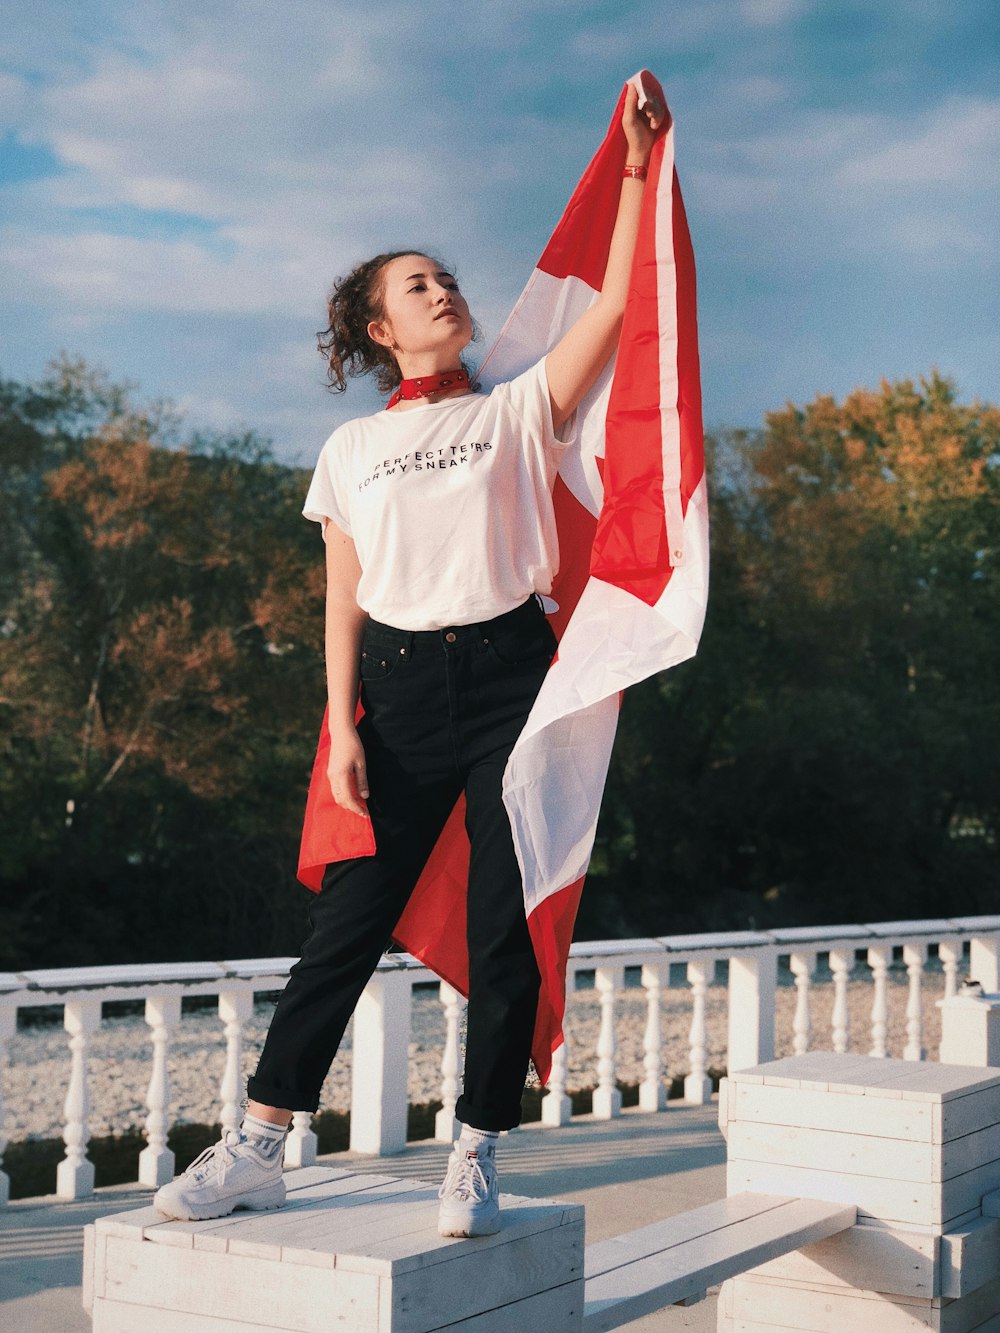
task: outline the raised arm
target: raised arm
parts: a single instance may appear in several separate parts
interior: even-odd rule
[[[554,424],[559,429],[594,383],[615,350],[620,332],[637,236],[645,181],[626,175],[623,179],[618,211],[601,292],[597,301],[568,331],[547,356],[546,366]],[[664,120],[666,108],[656,95],[650,96],[640,111],[635,86],[629,83],[622,122],[628,144],[627,165],[647,167],[656,134]]]
[[[332,522],[327,521],[324,527],[327,581],[325,625],[325,648],[331,746],[327,773],[336,804],[361,815],[368,815],[364,802],[368,795],[364,750],[355,727],[358,694],[360,649],[366,614],[358,605],[356,595],[361,569],[353,541]]]

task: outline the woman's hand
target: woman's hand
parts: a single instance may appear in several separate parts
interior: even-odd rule
[[[369,797],[364,749],[356,729],[352,727],[331,732],[331,745],[327,774],[334,799],[339,806],[368,819],[368,812],[364,802]]]
[[[638,105],[639,99],[635,85],[630,82],[626,91],[626,99],[621,123],[628,143],[628,162],[633,165],[644,165],[648,159],[658,131],[664,122],[666,111],[665,105],[655,89],[646,89],[646,100],[641,110]]]

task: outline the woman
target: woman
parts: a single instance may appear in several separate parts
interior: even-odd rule
[[[336,803],[372,822],[376,853],[329,865],[310,911],[312,931],[275,1010],[240,1132],[232,1131],[155,1196],[156,1207],[170,1218],[201,1219],[283,1203],[282,1150],[293,1109],[316,1111],[321,1087],[349,1020],[456,800],[464,791],[471,852],[468,885],[469,1004],[464,1089],[455,1111],[463,1127],[440,1192],[439,1232],[447,1236],[487,1235],[500,1227],[495,1149],[499,1133],[517,1125],[537,1006],[539,975],[525,917],[520,873],[501,793],[503,770],[551,661],[556,644],[537,597],[550,591],[558,556],[551,492],[561,454],[571,441],[573,413],[615,351],[623,315],[649,154],[666,109],[653,97],[639,107],[636,89],[628,87],[622,120],[629,152],[601,296],[540,363],[487,395],[477,393],[459,359],[474,334],[468,306],[451,271],[420,251],[379,255],[338,283],[329,301],[330,325],[321,339],[333,388],[344,389],[347,374],[374,373],[381,388],[396,387],[386,411],[342,425],[324,445],[302,512],[323,525],[327,568],[326,653],[330,735],[329,780]],[[355,727],[359,682],[364,715]]]

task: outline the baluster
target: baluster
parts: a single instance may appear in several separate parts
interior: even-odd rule
[[[233,986],[219,994],[218,1009],[220,1019],[224,1022],[227,1050],[225,1068],[220,1090],[222,1105],[221,1120],[223,1131],[239,1129],[242,1121],[244,1091],[241,1070],[243,1026],[252,1014],[253,1004],[253,990],[248,986]]]
[[[993,993],[1000,991],[1000,933],[982,935],[975,935],[970,938],[969,978],[980,982],[984,992]]]
[[[707,1049],[707,1032],[705,1012],[707,987],[714,972],[714,963],[710,961],[692,961],[687,964],[687,978],[693,993],[693,1012],[689,1040],[690,1073],[684,1078],[684,1098],[689,1102],[704,1104],[711,1100],[711,1082],[706,1073]]]
[[[845,1053],[848,1049],[849,1025],[848,992],[849,975],[854,963],[854,950],[849,948],[832,948],[829,954],[829,964],[833,974],[834,1002],[832,1013],[832,1040],[834,1052]]]
[[[774,1050],[778,949],[772,945],[756,945],[749,948],[733,950],[728,956],[728,1030],[726,1063],[730,1073],[745,1070],[774,1059]]]
[[[904,1052],[904,1059],[918,1061],[925,1059],[926,1053],[922,1046],[922,1005],[921,984],[924,961],[924,946],[904,944],[903,954],[909,978],[908,997],[906,1011],[906,1021],[907,1040]]]
[[[359,999],[353,1018],[350,1151],[365,1153],[390,1154],[405,1150],[408,1119],[409,1056],[413,981],[408,968],[391,965],[378,967]]]
[[[145,1003],[145,1020],[152,1030],[153,1064],[146,1102],[149,1113],[145,1123],[147,1146],[139,1155],[139,1183],[148,1186],[157,1187],[171,1180],[174,1174],[175,1155],[167,1146],[167,1137],[170,1125],[169,1112],[170,1095],[167,1057],[171,1031],[179,1024],[181,1013],[180,995],[148,996]]]
[[[664,1071],[662,1054],[661,1013],[660,1009],[662,988],[664,983],[664,964],[644,964],[641,973],[642,984],[646,991],[647,1001],[647,1018],[644,1036],[644,1064],[645,1078],[639,1089],[639,1106],[642,1111],[663,1111],[667,1106],[667,1090],[663,1077]]]
[[[595,986],[599,994],[601,1010],[601,1022],[597,1050],[597,1068],[598,1084],[593,1095],[593,1114],[596,1119],[607,1119],[617,1117],[621,1110],[622,1096],[615,1083],[615,1073],[616,1041],[614,1023],[614,1008],[616,989],[623,981],[623,967],[598,967],[595,971]]]
[[[868,946],[867,960],[873,974],[874,990],[871,1017],[871,1042],[870,1056],[877,1058],[886,1058],[888,1054],[887,1042],[889,1013],[888,1002],[888,973],[891,960],[891,946],[884,944]]]
[[[317,1136],[311,1127],[312,1114],[307,1111],[294,1111],[289,1133],[286,1140],[284,1158],[284,1166],[289,1167],[304,1167],[316,1163],[318,1142]]]
[[[7,1063],[7,1043],[16,1031],[16,1020],[17,1010],[15,1004],[0,1005],[0,1162],[1,1164],[8,1140],[5,1133],[6,1117],[3,1095],[3,1078]],[[10,1183],[8,1175],[0,1169],[0,1207],[6,1206],[9,1201]]]
[[[541,1118],[544,1126],[557,1127],[570,1123],[572,1116],[572,1101],[566,1093],[567,1067],[567,1049],[565,1040],[553,1051],[551,1071],[547,1087],[547,1093],[541,1103]]]
[[[962,948],[961,941],[950,940],[940,942],[938,952],[942,965],[945,978],[944,999],[950,999],[956,995],[958,988],[957,976],[958,968],[962,958]]]
[[[440,1001],[444,1009],[446,1024],[446,1036],[441,1065],[442,1081],[441,1085],[442,1105],[435,1118],[435,1139],[440,1142],[452,1142],[461,1132],[461,1127],[454,1114],[461,1088],[460,1023],[464,997],[446,982],[441,982],[439,990]]]
[[[66,1002],[64,1009],[64,1027],[71,1037],[72,1068],[64,1109],[66,1120],[63,1137],[67,1150],[66,1156],[57,1167],[57,1196],[66,1199],[75,1199],[91,1194],[94,1184],[94,1167],[85,1154],[90,1135],[87,1123],[89,1111],[89,1095],[87,1057],[90,1037],[101,1022],[101,1001],[96,999]]]
[[[793,1026],[793,1051],[795,1055],[801,1055],[809,1051],[811,1030],[810,993],[812,972],[815,966],[815,952],[793,952],[790,957],[790,967],[794,976],[797,995]]]

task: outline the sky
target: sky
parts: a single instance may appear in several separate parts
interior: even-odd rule
[[[374,389],[364,380],[331,397],[315,345],[332,280],[380,249],[425,248],[453,265],[485,335],[477,353],[484,357],[606,128],[622,82],[644,65],[661,78],[676,123],[677,163],[698,264],[700,341],[706,426],[760,426],[766,411],[938,369],[955,380],[961,400],[1000,400],[998,169],[1000,162],[1000,6],[993,0],[653,0],[507,0],[495,5],[236,0],[37,0],[7,9],[0,41],[0,377],[34,381],[63,352],[135,384],[137,400],[170,399],[191,427],[235,434],[249,427],[272,439],[278,458],[309,467],[336,424],[379,407]]]

